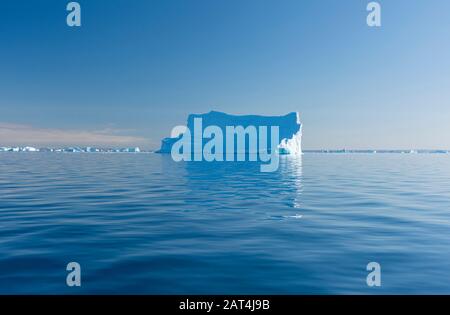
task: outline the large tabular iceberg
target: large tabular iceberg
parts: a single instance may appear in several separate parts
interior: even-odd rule
[[[193,114],[189,115],[187,123],[187,128],[192,136],[191,140],[193,153],[197,150],[203,150],[206,141],[199,147],[194,145],[194,129],[199,126],[194,123],[201,118],[201,132],[210,126],[218,127],[222,131],[223,135],[227,134],[226,127],[233,126],[241,126],[247,130],[247,126],[258,131],[263,130],[267,130],[267,147],[264,148],[269,152],[274,150],[281,154],[292,154],[297,155],[302,153],[301,145],[302,129],[298,113],[292,112],[283,116],[236,115],[230,115],[225,113],[214,111],[204,114]],[[172,147],[177,141],[181,139],[182,135],[162,139],[161,148],[156,153],[171,153]],[[272,147],[271,143],[271,127],[278,127],[279,137],[276,143],[276,147]],[[257,153],[251,151],[248,141],[245,145],[245,153]],[[222,152],[227,153],[227,147],[224,143]],[[262,129],[259,127],[265,127],[268,129]],[[259,145],[257,150],[260,150]]]

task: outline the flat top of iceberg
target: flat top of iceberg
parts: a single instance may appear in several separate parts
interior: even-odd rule
[[[214,121],[214,124],[219,126],[228,125],[239,125],[244,126],[253,125],[258,126],[262,125],[271,126],[281,126],[282,124],[286,124],[286,126],[293,123],[300,125],[299,118],[299,113],[295,112],[291,112],[285,115],[277,116],[250,115],[240,115],[228,114],[223,112],[215,111],[211,111],[203,114],[190,114],[188,117],[188,126],[192,122],[194,118],[202,118],[204,122],[212,124]]]

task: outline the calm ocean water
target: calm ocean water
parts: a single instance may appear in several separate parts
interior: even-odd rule
[[[435,154],[306,154],[300,158],[285,156],[281,159],[280,169],[274,173],[260,173],[257,163],[174,163],[168,155],[146,154],[66,154],[44,153],[0,153],[0,293],[43,293],[200,294],[206,293],[243,294],[361,293],[366,294],[395,293],[450,293],[450,156]],[[380,263],[382,270],[382,287],[370,289],[366,284],[366,264],[372,261]],[[82,271],[82,287],[66,287],[66,264],[72,261],[80,262]]]

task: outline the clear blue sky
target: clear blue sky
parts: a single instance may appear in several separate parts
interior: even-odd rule
[[[61,135],[61,142],[83,137],[92,141],[137,144],[153,148],[158,146],[161,138],[169,135],[172,126],[184,123],[188,114],[216,110],[239,114],[284,114],[291,111],[299,111],[304,125],[304,149],[327,148],[450,148],[450,0],[408,0],[382,1],[382,28],[370,29],[366,23],[366,0],[335,1],[331,0],[162,0],[158,1],[138,0],[80,0],[82,11],[82,28],[69,28],[66,24],[66,0],[2,0],[0,7],[0,142],[23,142],[23,136],[45,145],[47,135]]]

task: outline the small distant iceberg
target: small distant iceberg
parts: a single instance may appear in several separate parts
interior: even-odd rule
[[[189,130],[190,150],[193,154],[203,150],[208,143],[208,139],[199,143],[195,143],[194,139],[194,135],[200,133],[203,137],[204,131],[210,127],[217,131],[221,131],[223,138],[219,148],[215,149],[227,154],[231,151],[234,153],[248,153],[252,154],[261,153],[261,151],[272,152],[276,152],[282,154],[301,155],[302,151],[301,143],[302,139],[302,125],[300,121],[299,113],[293,112],[283,116],[238,115],[232,115],[225,113],[216,111],[212,111],[204,114],[190,114],[187,120],[187,124],[183,130]],[[155,153],[171,153],[175,143],[181,139],[186,131],[176,135],[172,134],[172,137],[164,138],[161,143],[161,147]],[[278,140],[275,142],[271,141],[272,137],[272,127],[277,127],[278,133]],[[251,136],[256,132],[258,140],[258,145],[252,142]],[[239,141],[246,143],[243,147],[238,147]],[[227,143],[230,139],[227,138],[233,138],[231,147]],[[230,133],[231,127],[234,127],[234,132]],[[262,148],[261,142],[265,142]],[[240,133],[236,131],[243,131]]]
[[[304,216],[299,214],[294,214],[296,215],[285,216],[285,218],[300,219]]]
[[[27,146],[25,147],[0,147],[0,152],[55,152],[62,153],[60,152],[67,153],[136,153],[147,152],[142,150],[138,147],[120,148],[107,148],[85,147],[72,147],[54,148],[50,148],[46,147],[38,148]]]

